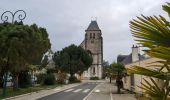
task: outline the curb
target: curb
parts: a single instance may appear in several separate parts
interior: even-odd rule
[[[47,95],[46,96],[56,93],[63,91],[63,90],[77,86],[81,84],[84,84],[82,83],[73,83],[75,84],[70,84],[70,86],[66,85],[65,85],[58,87],[55,88],[42,90],[34,92],[24,94],[11,97],[3,99],[1,100],[11,100],[15,99],[26,96],[34,94],[39,93],[43,91],[46,91],[50,90],[54,91],[52,90],[59,88],[57,89],[62,88],[61,90],[55,91],[54,92]],[[39,98],[44,97],[44,94],[43,96],[39,96],[34,98],[34,99],[38,99]]]

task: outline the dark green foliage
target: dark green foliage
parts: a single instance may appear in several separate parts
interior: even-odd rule
[[[90,80],[99,80],[99,77],[90,77]]]
[[[57,75],[57,83],[60,84],[65,84],[67,76],[67,74],[62,72],[58,72]]]
[[[29,87],[31,84],[31,75],[26,71],[24,72],[19,73],[19,78],[18,76],[19,80],[19,87],[24,88]]]
[[[9,66],[13,66],[7,69],[10,70],[14,72],[20,72],[21,70],[25,70],[25,67],[28,67],[24,64],[28,63],[31,64],[35,64],[40,63],[42,57],[45,52],[49,49],[51,45],[49,40],[48,38],[48,34],[44,28],[40,28],[36,25],[35,24],[30,26],[26,25],[16,24],[18,23],[13,24],[7,23],[9,24],[0,24],[0,50],[1,54],[0,55],[0,59],[7,59],[5,60],[0,62],[5,64],[6,61],[9,60]],[[1,67],[3,67],[2,65]],[[21,66],[23,67],[20,67]],[[21,68],[18,68],[19,67]]]
[[[56,82],[59,84],[65,84],[65,80],[61,78],[59,80],[58,78]]]
[[[78,77],[73,76],[71,77],[69,77],[69,83],[77,83],[82,82],[76,78]]]
[[[40,74],[39,74],[35,77],[37,77],[37,82],[38,84],[42,84],[44,81],[45,75],[47,74],[42,73]]]
[[[48,64],[49,62],[48,57],[49,56],[45,55],[43,61],[42,59],[40,69],[45,68]]]
[[[120,89],[123,88],[123,83],[122,79],[125,75],[126,77],[126,70],[123,64],[119,63],[117,63],[113,62],[110,66],[105,69],[106,71],[106,76],[110,78],[110,82],[111,84],[111,79],[114,78],[116,78],[116,84],[118,88],[118,91],[116,92],[120,93]]]
[[[110,64],[109,66],[109,62],[104,60],[103,63],[103,67],[102,65],[103,69],[103,76],[102,74],[103,78],[102,76],[103,80],[105,77],[109,77],[107,75],[107,68],[109,68]]]
[[[130,26],[132,34],[135,38],[135,39],[141,47],[145,47],[145,48],[144,52],[152,58],[158,58],[158,60],[147,64],[149,65],[147,66],[135,66],[129,67],[127,68],[129,73],[143,75],[147,77],[145,80],[145,77],[141,83],[141,86],[139,86],[142,90],[144,94],[145,94],[152,100],[168,100],[169,95],[170,91],[170,79],[169,75],[170,71],[169,65],[170,67],[170,21],[164,17],[160,15],[158,16],[147,16],[141,15],[143,16],[137,17],[138,18],[131,21],[130,22]],[[166,4],[162,6],[164,11],[168,13],[169,17],[170,15],[170,3],[166,3]],[[156,78],[162,81],[161,86],[158,85],[157,80],[153,79]],[[148,77],[150,77],[149,81],[148,78]]]
[[[0,77],[0,88],[4,87],[3,86],[3,74],[1,74]]]
[[[50,73],[45,75],[43,84],[46,85],[52,85],[56,83],[56,81],[55,77],[53,73]]]
[[[71,46],[66,47],[61,51],[55,52],[53,59],[56,65],[56,69],[57,69],[63,72],[69,73],[71,76],[72,77],[75,73],[80,74],[82,73],[89,68],[92,63],[93,60],[91,54],[82,48],[78,46],[74,45],[69,45]]]
[[[8,23],[1,23],[0,26],[0,74],[2,73],[6,73],[7,71],[11,73],[14,79],[12,80],[17,81],[18,77],[17,79],[19,73],[25,71],[29,69],[29,67],[28,67],[31,63],[32,65],[37,64],[35,65],[40,64],[43,54],[49,50],[51,46],[46,29],[39,27],[35,24],[28,26],[30,25],[24,25],[21,21],[20,23],[16,22],[14,24]],[[15,82],[14,87],[17,83],[19,82]]]
[[[56,69],[54,68],[47,68],[46,71],[47,69],[47,74],[51,73],[55,73],[56,71]]]
[[[116,77],[117,93],[121,93],[120,90],[120,89],[124,87],[123,84],[122,78],[126,75],[126,70],[124,65],[120,63],[112,63],[111,65],[113,68],[113,72],[115,73]]]

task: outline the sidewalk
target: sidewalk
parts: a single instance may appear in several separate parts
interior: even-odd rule
[[[112,96],[111,94],[111,100],[136,100],[136,97],[135,99],[134,94],[131,94],[126,91],[121,90],[122,93],[123,91],[123,94],[116,94],[117,90],[117,86],[116,86],[112,84],[113,85],[109,85],[113,88],[111,88],[111,92]]]
[[[17,96],[4,99],[2,100],[35,100],[42,97],[52,94],[59,92],[63,90],[77,86],[81,84],[82,83],[76,83],[74,84],[70,84],[58,87],[57,87],[53,89],[47,90],[43,90],[35,92],[25,94]]]
[[[113,83],[111,84],[107,82],[102,82],[104,83],[99,84],[89,95],[85,100],[137,100],[133,97],[135,96],[132,94],[126,93],[128,92],[122,91],[125,93],[123,94],[116,94],[117,88]]]

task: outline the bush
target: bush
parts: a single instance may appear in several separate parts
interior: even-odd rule
[[[31,75],[26,71],[27,72],[23,72],[19,73],[18,79],[19,85],[21,88],[26,88],[30,86],[31,86]]]
[[[59,84],[65,84],[65,80],[63,79],[57,79],[56,83],[57,82]]]
[[[82,81],[79,80],[74,76],[73,76],[69,78],[69,83],[78,83]]]
[[[38,74],[37,77],[37,82],[38,84],[42,84],[44,81],[46,74],[42,73],[40,74]]]
[[[57,73],[57,83],[60,84],[65,84],[66,78],[67,78],[67,74],[66,73],[62,73],[61,72]]]
[[[56,83],[56,81],[55,77],[53,73],[48,73],[50,74],[46,74],[44,78],[44,83],[43,81],[44,85],[52,85]]]
[[[99,78],[97,77],[90,77],[90,80],[99,80]]]

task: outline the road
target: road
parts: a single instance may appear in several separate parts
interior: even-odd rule
[[[87,82],[89,83],[84,83],[78,86],[71,88],[68,89],[54,94],[50,95],[47,96],[39,99],[37,100],[83,100],[96,86],[100,83],[98,82]]]

